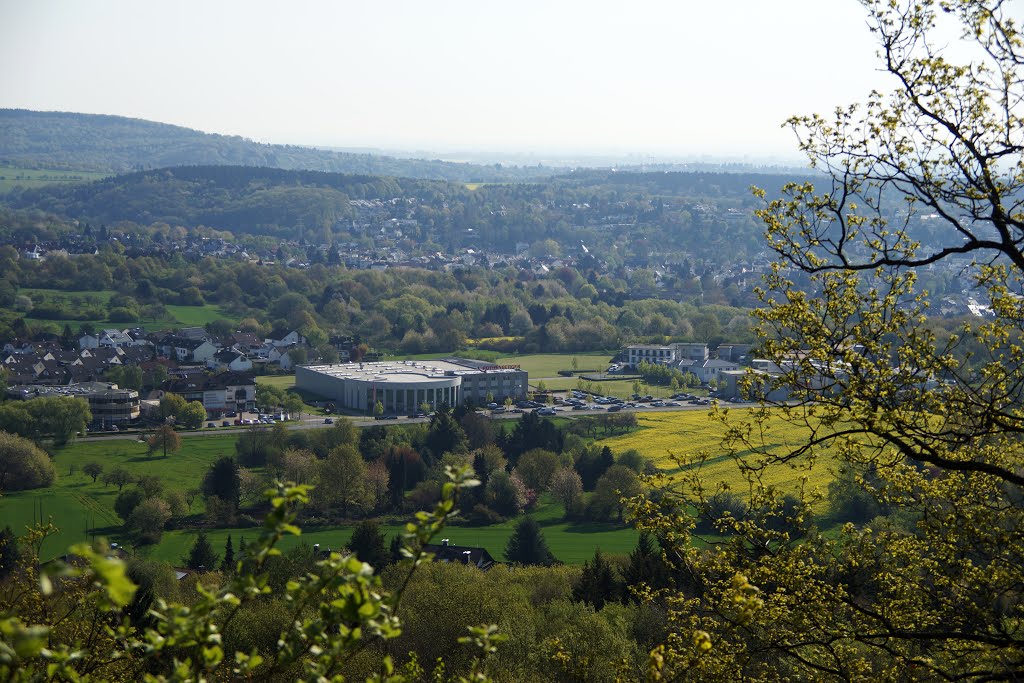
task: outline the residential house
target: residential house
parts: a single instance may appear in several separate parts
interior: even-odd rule
[[[190,363],[205,364],[212,359],[218,349],[213,343],[204,339],[189,339],[177,336],[167,335],[160,340],[157,345],[158,351],[162,356],[175,359],[180,363]]]
[[[450,544],[449,539],[442,539],[441,544],[424,544],[423,551],[433,554],[435,562],[450,562],[473,566],[483,570],[489,569],[496,563],[486,548],[454,545]]]
[[[207,368],[214,370],[227,370],[239,372],[251,370],[253,366],[252,362],[245,354],[233,349],[224,348],[217,352],[211,360],[207,361]]]

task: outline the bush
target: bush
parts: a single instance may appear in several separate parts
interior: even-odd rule
[[[0,491],[24,490],[49,486],[56,480],[56,470],[48,455],[29,440],[6,432],[0,432]]]

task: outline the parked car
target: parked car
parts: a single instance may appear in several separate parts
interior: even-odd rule
[[[231,422],[228,420],[223,420],[221,424],[224,428],[225,427],[231,426]]]
[[[325,417],[323,421],[324,424],[333,424],[334,422],[332,418],[328,417]]]
[[[216,428],[216,423],[212,422],[208,422],[207,424],[207,428]]]

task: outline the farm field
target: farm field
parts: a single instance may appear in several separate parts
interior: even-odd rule
[[[747,489],[747,484],[732,458],[723,453],[722,441],[726,428],[723,424],[710,418],[707,411],[637,413],[638,429],[630,433],[599,440],[600,445],[610,447],[616,454],[633,448],[650,460],[661,470],[670,473],[681,471],[678,465],[673,459],[673,455],[685,458],[703,453],[710,457],[701,465],[702,477],[709,485],[718,482],[726,482],[731,490],[742,496]],[[789,424],[780,418],[769,423],[764,442],[772,451],[781,453],[800,444],[807,435],[806,428]],[[806,470],[779,466],[769,469],[761,480],[767,485],[775,485],[785,490],[792,490],[799,486],[801,476],[806,475]],[[833,478],[828,453],[824,454],[810,474],[809,485],[825,488]],[[730,421],[743,419],[744,409],[731,408]]]
[[[67,184],[89,182],[107,177],[111,174],[97,172],[65,169],[31,169],[9,166],[0,166],[0,194],[6,193],[16,187],[31,188],[37,188],[52,184]]]

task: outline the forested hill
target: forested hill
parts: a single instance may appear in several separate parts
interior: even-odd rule
[[[408,194],[430,195],[468,190],[442,181],[398,179],[386,177],[237,166],[188,166],[138,172],[108,178],[90,183],[48,187],[9,195],[4,199],[14,208],[36,208],[66,217],[106,223],[129,221],[144,225],[156,222],[193,227],[202,225],[232,232],[293,237],[297,225],[319,230],[325,223],[333,225],[354,215],[350,200],[404,197]]]
[[[434,244],[434,251],[474,247],[510,252],[518,245],[549,241],[573,250],[583,243],[605,254],[621,239],[625,251],[685,252],[700,259],[749,258],[763,249],[762,228],[751,212],[761,204],[748,191],[752,182],[776,192],[788,178],[768,175],[586,172],[563,175],[540,182],[487,184],[471,190],[463,184],[443,181],[235,166],[188,166],[130,173],[93,182],[13,191],[1,199],[11,208],[40,210],[75,220],[112,225],[126,220],[140,225],[201,226],[245,234],[323,241],[375,240],[384,232],[398,231],[415,245]]]
[[[117,173],[183,165],[238,165],[447,180],[462,182],[485,182],[506,181],[549,176],[557,170],[538,166],[506,167],[339,152],[297,146],[261,144],[241,137],[210,134],[178,126],[125,117],[62,112],[41,112],[17,109],[0,109],[0,163],[19,167],[86,170]]]

